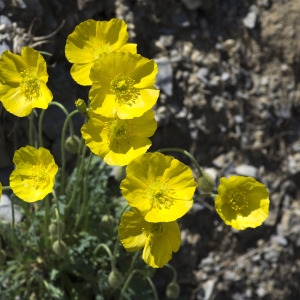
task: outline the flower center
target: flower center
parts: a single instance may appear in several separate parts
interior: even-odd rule
[[[158,239],[161,238],[162,234],[164,230],[164,224],[160,222],[156,223],[148,223],[147,225],[143,230],[148,237],[150,236]]]
[[[238,192],[231,192],[228,198],[228,200],[232,209],[236,211],[241,211],[247,208],[248,206],[248,199],[245,192],[240,191]]]
[[[174,191],[168,187],[165,183],[158,181],[154,182],[153,182],[148,186],[147,191],[148,198],[149,198],[151,202],[152,208],[157,209],[169,209],[173,204],[172,193],[173,195]]]
[[[41,189],[46,188],[49,184],[50,183],[48,174],[45,169],[42,165],[36,165],[32,167],[31,172],[32,175],[30,177],[33,183],[33,187],[36,189]]]
[[[134,104],[139,94],[138,90],[134,87],[135,81],[129,77],[123,74],[118,74],[118,75],[114,77],[110,84],[110,90],[115,96],[116,94],[117,102],[119,102],[119,105],[123,104],[130,105],[130,106]]]
[[[20,72],[21,81],[20,79],[20,87],[22,92],[25,96],[26,100],[30,102],[36,99],[40,96],[40,85],[37,74],[33,72],[31,72],[27,70],[24,70]]]
[[[109,123],[108,128],[109,133],[108,134],[108,138],[110,142],[110,143],[115,142],[120,142],[125,139],[129,139],[128,138],[131,134],[132,130],[132,126],[130,126],[130,121],[126,120],[118,119],[114,119],[113,121]]]

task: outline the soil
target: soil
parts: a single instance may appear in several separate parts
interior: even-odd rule
[[[163,147],[179,147],[190,151],[202,166],[216,175],[216,182],[220,177],[236,174],[253,176],[268,186],[271,201],[269,218],[260,228],[236,231],[225,225],[212,208],[214,203],[209,199],[199,203],[179,222],[182,232],[182,246],[171,262],[178,271],[178,279],[181,289],[180,299],[286,299],[300,299],[300,175],[300,2],[296,0],[210,0],[181,0],[119,0],[113,1],[75,0],[0,0],[0,45],[18,53],[23,45],[29,45],[53,55],[46,56],[49,67],[49,86],[53,92],[55,101],[61,102],[70,110],[74,109],[74,101],[79,98],[87,99],[87,88],[77,86],[69,75],[70,65],[65,59],[64,48],[67,35],[73,31],[75,26],[86,19],[107,20],[113,17],[122,18],[127,22],[131,41],[138,44],[138,52],[147,58],[153,58],[159,62],[160,73],[158,83],[161,93],[156,109],[159,127],[153,138],[153,151]],[[14,149],[23,145],[26,134],[22,131],[25,120],[17,120],[2,110],[0,119],[3,160],[0,166],[3,170],[13,168],[9,163]],[[54,109],[46,121],[45,137],[52,152],[57,148],[59,137],[59,116]],[[168,268],[156,271],[155,282],[161,297],[170,278]],[[78,119],[76,127],[78,131],[82,120]],[[186,163],[190,163],[185,157],[177,156]],[[197,6],[192,8],[185,3]]]

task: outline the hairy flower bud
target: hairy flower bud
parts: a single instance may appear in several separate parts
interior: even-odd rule
[[[85,101],[81,99],[79,99],[75,101],[75,104],[78,111],[85,115],[87,115],[87,107]]]
[[[179,297],[180,291],[180,287],[177,283],[172,281],[172,282],[169,283],[166,289],[166,297],[170,299],[177,299]]]
[[[101,224],[105,226],[105,227],[109,227],[113,225],[114,223],[114,217],[112,215],[108,214],[104,215],[103,215],[101,219]]]
[[[77,153],[80,146],[80,138],[76,135],[72,135],[68,137],[65,142],[65,149],[71,153]]]
[[[64,255],[67,249],[67,247],[64,241],[60,240],[57,240],[53,243],[52,248],[55,254],[59,255],[60,256]]]
[[[215,181],[212,177],[211,175],[206,172],[203,172],[202,176],[200,176],[198,180],[198,184],[201,190],[206,193],[211,193],[215,186]]]
[[[108,282],[111,287],[117,288],[122,283],[124,279],[122,274],[117,270],[112,270],[109,275],[108,278]]]
[[[55,220],[53,220],[49,226],[48,229],[50,235],[54,236],[58,236],[58,231],[60,234],[61,237],[63,232],[64,232],[65,226],[63,222],[61,221],[60,220],[57,224],[57,221]]]
[[[114,172],[114,179],[115,177],[116,181],[121,182],[126,176],[126,172],[124,167],[122,166],[116,166]]]

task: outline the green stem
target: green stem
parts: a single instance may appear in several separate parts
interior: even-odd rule
[[[60,217],[59,206],[59,202],[54,189],[52,190],[52,194],[56,204],[56,209],[55,209],[57,221],[57,232],[59,244],[61,243],[61,239],[60,226]]]
[[[173,277],[172,282],[176,282],[177,280],[177,272],[175,268],[171,265],[169,264],[164,265],[169,268],[172,272],[173,273]]]
[[[34,111],[32,111],[29,116],[29,144],[30,146],[34,146],[33,133],[33,127],[34,115]]]
[[[66,207],[66,214],[64,215],[67,215],[67,213],[73,204],[77,192],[77,188],[81,178],[83,171],[84,166],[84,162],[85,154],[87,149],[85,145],[84,144],[82,151],[81,156],[80,154],[80,158],[78,161],[80,164],[77,168],[76,182],[75,183],[72,192],[71,198]]]
[[[122,300],[125,292],[129,285],[134,275],[138,273],[144,276],[147,280],[152,290],[154,298],[154,300],[159,300],[155,286],[153,282],[149,276],[145,274],[142,270],[136,269],[131,272],[123,286],[122,291],[121,289],[119,300]]]
[[[44,231],[44,236],[46,252],[48,250],[49,242],[49,233],[48,229],[49,223],[50,211],[49,196],[47,195],[44,200],[45,214]]]
[[[45,113],[46,110],[42,110],[39,117],[38,128],[38,134],[39,146],[42,147],[43,147],[43,143],[42,130],[42,124]]]
[[[193,156],[192,154],[185,150],[180,148],[163,148],[156,151],[161,152],[178,152],[183,154],[187,156],[195,165],[197,169],[199,177],[203,176],[203,172],[202,172],[201,168],[196,160]]]
[[[85,212],[87,216],[88,214],[86,210],[90,201],[87,200],[88,193],[87,188],[88,186],[89,170],[93,156],[93,154],[91,151],[89,158],[87,166],[85,172],[84,184],[83,189],[83,199],[81,207],[80,212],[77,219],[76,220],[75,227],[76,229],[79,224]]]
[[[14,246],[15,242],[15,218],[14,203],[14,197],[11,197],[11,209],[12,215],[11,230],[11,237],[12,243]]]
[[[201,193],[203,194],[199,194],[199,196],[205,198],[206,197],[215,198],[219,195],[211,193]]]
[[[66,129],[67,131],[68,124],[73,116],[77,113],[78,113],[78,110],[74,110],[74,111],[67,115],[62,129],[61,142],[61,183],[60,192],[62,193],[64,189],[65,171],[66,162],[65,155],[65,143],[66,137],[65,139],[66,133]],[[74,135],[74,131],[73,126],[70,126],[70,135],[72,136]]]
[[[5,190],[11,190],[11,187],[9,186],[2,186],[2,190],[4,191]]]
[[[105,250],[107,253],[111,262],[112,269],[115,270],[115,264],[112,263],[113,259],[113,256],[111,251],[107,245],[103,243],[102,243],[98,245],[93,252],[94,257],[101,248],[105,249]]]

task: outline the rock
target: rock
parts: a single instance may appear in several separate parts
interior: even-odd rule
[[[246,27],[250,29],[254,29],[256,25],[258,12],[258,9],[256,5],[251,5],[248,13],[244,19],[243,18],[243,23],[245,26]]]
[[[172,66],[168,57],[164,56],[165,57],[156,58],[155,60],[158,65],[158,72],[157,77],[156,84],[160,90],[161,89],[167,96],[172,96],[173,94],[173,73]]]
[[[209,69],[204,67],[203,67],[199,69],[196,75],[205,85],[208,85],[209,80],[208,82]]]
[[[257,168],[251,165],[241,164],[242,165],[238,165],[235,169],[235,171],[238,175],[247,176],[248,176],[256,178],[257,176],[257,172],[258,172]]]
[[[1,196],[0,207],[0,221],[8,222],[12,222],[12,215],[11,200],[6,194],[2,194]],[[14,211],[15,223],[19,223],[21,220],[22,219],[22,215],[18,209],[19,208],[15,205],[14,207]]]
[[[6,16],[4,15],[0,15],[0,33],[6,32],[11,29],[12,25],[12,21]]]

